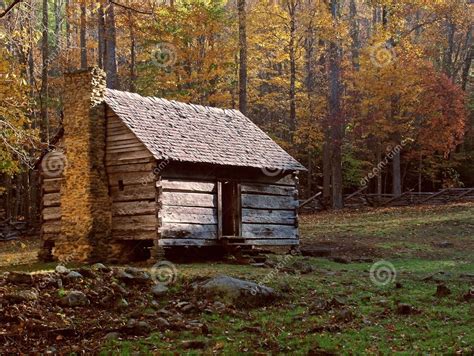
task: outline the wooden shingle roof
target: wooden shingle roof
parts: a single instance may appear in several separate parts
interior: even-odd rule
[[[115,113],[134,133],[157,159],[169,159],[173,161],[204,163],[243,167],[249,167],[288,170],[306,170],[303,166],[293,158],[252,122],[238,110],[227,110],[211,107],[183,103],[152,97],[145,97],[132,93],[107,89],[105,96],[105,102]]]

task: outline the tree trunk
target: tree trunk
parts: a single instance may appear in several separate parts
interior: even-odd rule
[[[325,138],[323,146],[323,201],[325,205],[329,205],[331,202],[331,158],[330,143],[330,139],[329,130],[327,129],[324,136]]]
[[[380,173],[377,176],[377,181],[376,179],[377,187],[376,185],[377,197],[379,202],[381,201],[382,189],[382,172],[378,172]],[[377,143],[377,147],[376,158],[377,164],[382,161],[382,154],[381,143],[379,142]]]
[[[247,115],[247,46],[246,23],[246,0],[238,0],[239,33],[239,110],[245,115]]]
[[[48,69],[49,55],[48,32],[48,0],[43,0],[43,11],[42,24],[43,28],[42,37],[42,79],[40,97],[41,95],[41,138],[43,142],[49,142],[49,128],[48,105]]]
[[[80,9],[81,13],[80,20],[80,41],[81,67],[82,69],[86,69],[88,65],[87,62],[87,51],[86,30],[87,26],[86,17],[86,5],[85,0],[81,0]]]
[[[331,150],[331,164],[332,186],[332,205],[334,209],[343,209],[343,204],[342,159],[342,148],[343,130],[344,124],[341,109],[341,97],[342,93],[341,74],[341,50],[335,42],[331,42],[329,52],[329,106],[330,128]],[[339,17],[338,12],[338,0],[331,0],[331,13],[334,21],[337,22]]]
[[[105,50],[106,46],[105,45],[105,22],[103,6],[104,5],[100,4],[98,10],[98,66],[103,69],[104,68]]]
[[[290,106],[290,121],[289,125],[290,137],[290,142],[294,141],[293,140],[293,135],[296,130],[296,47],[296,10],[298,5],[297,0],[289,0],[288,3],[288,7],[290,18],[290,35],[289,46],[290,68],[290,88],[289,92]]]
[[[350,33],[352,41],[351,47],[352,57],[352,62],[355,69],[358,70],[359,68],[359,50],[360,46],[359,39],[359,26],[357,18],[357,13],[356,0],[350,0]]]
[[[133,20],[130,10],[129,12],[130,34],[130,91],[133,92],[135,91],[136,71],[136,44],[134,26]]]
[[[105,31],[106,38],[105,41],[106,50],[105,51],[106,54],[104,62],[105,69],[107,76],[107,87],[113,89],[119,89],[119,84],[116,59],[116,31],[115,22],[114,5],[110,2],[106,10]]]
[[[392,161],[392,192],[394,196],[398,197],[400,196],[402,192],[401,181],[401,166],[400,153],[398,150],[394,155]]]

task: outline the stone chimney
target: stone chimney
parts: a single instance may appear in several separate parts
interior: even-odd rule
[[[53,252],[54,257],[61,261],[72,262],[88,262],[106,259],[111,232],[111,204],[105,167],[105,136],[106,132],[105,109],[103,98],[105,91],[105,73],[100,69],[94,68],[65,74],[64,111],[64,144],[66,152],[66,166],[64,172],[64,180],[61,187],[61,209],[62,213],[61,234],[56,243]]]

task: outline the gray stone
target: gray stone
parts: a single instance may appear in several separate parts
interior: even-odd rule
[[[56,272],[60,274],[66,274],[70,273],[70,270],[64,266],[62,265],[57,265],[55,269]]]
[[[120,333],[116,332],[109,332],[109,333],[105,335],[104,339],[109,340],[116,340],[120,338]]]
[[[151,291],[153,295],[157,297],[160,296],[164,295],[168,292],[168,288],[165,285],[161,284],[155,284],[157,285],[153,286]]]
[[[66,306],[75,307],[82,306],[86,306],[90,304],[90,302],[86,295],[83,292],[79,291],[69,291],[61,300],[62,304]]]
[[[131,285],[132,284],[141,284],[146,283],[150,281],[150,277],[146,272],[140,271],[131,271],[133,270],[129,268],[125,270],[118,270],[116,273],[116,277],[120,280],[127,284]]]
[[[238,279],[228,276],[220,275],[195,286],[196,289],[209,295],[222,296],[233,301],[233,303],[238,304],[252,306],[267,304],[274,301],[278,295],[276,293],[272,288],[252,282]]]
[[[68,279],[81,279],[84,277],[78,272],[74,271],[70,271],[66,276],[65,278]]]
[[[91,266],[92,271],[93,270],[103,272],[110,272],[111,269],[105,266],[105,265],[101,263],[97,263]]]
[[[149,324],[147,322],[143,321],[138,321],[135,319],[130,319],[127,324],[127,329],[131,332],[138,334],[146,334],[150,332],[151,328]]]
[[[121,299],[118,299],[116,303],[116,307],[119,309],[124,309],[128,307],[129,305],[129,303],[123,298],[119,298]]]
[[[155,321],[160,329],[165,329],[169,327],[170,325],[170,323],[165,319],[161,317],[158,317]]]

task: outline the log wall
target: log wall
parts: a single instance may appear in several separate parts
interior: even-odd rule
[[[158,205],[158,222],[159,226],[158,231],[161,245],[203,245],[215,243],[217,239],[218,230],[217,209],[217,194],[216,183],[211,181],[194,181],[178,179],[162,179],[157,181]]]
[[[57,240],[61,232],[61,215],[60,192],[63,177],[49,178],[42,175],[42,214],[41,237],[43,241],[53,241]]]
[[[298,204],[296,183],[291,180],[284,180],[273,184],[251,183],[245,183],[241,184],[241,203],[242,209],[241,214],[242,218],[241,233],[242,237],[249,240],[261,239],[276,240],[283,239],[298,240],[298,225],[297,212]]]
[[[106,157],[106,166],[108,177],[110,194],[112,201],[112,239],[119,240],[154,240],[157,236],[157,212],[155,183],[156,178],[153,172],[156,165],[154,157],[138,139],[110,109],[107,114],[107,134]]]

